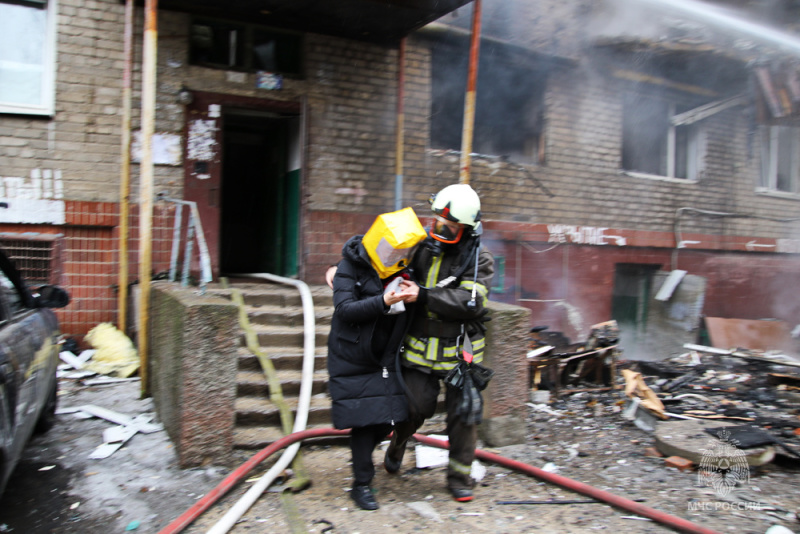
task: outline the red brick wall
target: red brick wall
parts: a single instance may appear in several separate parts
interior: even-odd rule
[[[69,291],[72,300],[67,307],[57,310],[62,332],[80,341],[86,333],[99,323],[110,322],[116,325],[118,314],[119,254],[119,205],[115,203],[101,202],[66,201],[66,226],[0,224],[0,231],[19,233],[31,232],[61,234],[60,259],[61,274],[57,283]],[[154,209],[152,247],[152,270],[155,274],[169,270],[174,207],[158,205]],[[138,221],[137,206],[131,206],[128,279],[130,285],[138,280]]]
[[[682,236],[686,239],[697,238],[718,251],[674,249],[674,235],[664,232],[606,229],[605,236],[626,236],[627,244],[588,245],[548,242],[550,235],[547,225],[486,220],[483,242],[494,254],[505,258],[505,286],[503,291],[493,293],[492,300],[525,306],[532,311],[531,326],[546,325],[576,339],[582,339],[589,331],[575,331],[575,318],[586,330],[590,325],[610,319],[616,265],[622,263],[657,265],[662,270],[682,269],[708,279],[704,310],[706,316],[753,319],[778,318],[792,325],[800,323],[800,303],[786,289],[800,286],[796,255],[743,252],[750,238],[743,236],[724,239],[709,235]],[[377,214],[349,214],[333,212],[312,212],[308,216],[310,226],[306,283],[322,283],[325,268],[339,259],[341,246],[351,235],[365,232]]]
[[[610,319],[615,268],[618,263],[627,263],[656,265],[663,270],[681,269],[708,279],[703,311],[705,316],[751,319],[775,318],[785,321],[791,326],[800,323],[800,305],[793,292],[785,289],[800,286],[800,273],[797,269],[797,255],[741,252],[744,237],[729,243],[721,242],[718,251],[678,249],[667,246],[660,248],[645,246],[586,245],[548,242],[546,238],[536,238],[537,231],[509,232],[506,227],[519,225],[499,222],[488,222],[484,242],[496,256],[505,256],[505,291],[492,294],[493,300],[522,305],[532,310],[532,325],[544,325],[577,339],[584,339],[590,325]],[[630,242],[668,243],[671,234],[652,232],[632,232]],[[577,332],[569,314],[572,309],[577,313],[578,324],[583,324],[584,330]],[[708,242],[715,236],[699,236]],[[517,241],[514,234],[523,238]]]

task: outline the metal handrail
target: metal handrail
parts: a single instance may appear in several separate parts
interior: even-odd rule
[[[183,287],[188,285],[190,267],[193,250],[193,240],[197,239],[201,273],[200,280],[201,293],[205,294],[206,284],[213,279],[211,269],[210,258],[196,202],[169,198],[162,193],[157,196],[161,200],[177,204],[173,232],[173,237],[170,261],[169,280],[176,281],[177,275],[177,264],[180,246],[180,239],[183,220],[183,207],[186,206],[190,209],[188,217],[181,283]]]

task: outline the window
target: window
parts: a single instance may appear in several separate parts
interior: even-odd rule
[[[0,0],[0,113],[10,113],[40,115],[52,115],[54,111],[55,43],[56,0],[20,0],[13,2]]]
[[[478,71],[472,151],[476,153],[507,156],[524,163],[537,161],[540,157],[540,143],[543,125],[543,96],[547,75],[523,65],[500,47],[485,46],[482,42]],[[432,47],[432,104],[430,140],[431,148],[461,150],[464,107],[468,66],[468,45],[437,42]]]
[[[798,154],[800,147],[800,129],[786,126],[762,126],[761,131],[761,166],[760,187],[768,191],[791,193],[796,193],[800,192],[798,173],[800,165],[800,154]]]
[[[676,126],[672,124],[672,118],[678,113],[689,108],[682,109],[673,102],[638,94],[626,96],[623,113],[623,135],[622,166],[624,170],[643,174],[690,180],[694,181],[702,176],[705,163],[705,133],[698,122]]]
[[[243,23],[209,19],[195,19],[191,27],[190,52],[190,62],[195,65],[250,72],[265,71],[298,77],[302,74],[302,36],[298,34],[283,32]]]

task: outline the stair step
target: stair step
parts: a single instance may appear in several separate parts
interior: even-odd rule
[[[267,398],[251,396],[239,397],[235,400],[235,415],[236,425],[241,427],[267,425],[280,427],[280,412],[277,406]],[[316,394],[311,397],[308,416],[308,424],[322,424],[331,422],[331,402],[327,394]],[[297,397],[287,397],[285,400],[290,409],[293,420],[296,413],[298,401]]]
[[[304,327],[300,326],[295,327],[287,326],[267,326],[254,324],[252,327],[256,334],[259,345],[263,347],[286,346],[294,346],[303,347],[305,339]],[[323,325],[315,327],[315,346],[326,346],[330,328],[331,327]],[[244,347],[246,344],[244,333],[241,334],[241,343]]]
[[[261,449],[273,443],[285,436],[279,427],[239,427],[234,429],[234,447],[243,450]],[[314,438],[311,442],[315,444],[345,444],[349,441],[349,436],[329,436]],[[333,429],[332,425],[329,423],[307,425],[307,429]]]
[[[302,370],[304,355],[303,349],[299,347],[261,347],[261,349],[270,360],[276,370],[292,369],[297,370]],[[240,347],[238,354],[238,369],[242,371],[261,371],[261,365],[258,357],[251,352],[245,347]],[[327,359],[327,347],[316,347],[314,370],[325,370]]]
[[[302,299],[299,289],[285,285],[272,283],[236,283],[233,288],[222,288],[216,284],[208,286],[207,293],[229,299],[234,289],[241,291],[246,305],[251,306],[273,306],[302,308]],[[333,307],[333,296],[331,288],[324,286],[309,286],[312,300],[315,308]]]
[[[261,449],[284,437],[281,426],[255,426],[243,427],[239,426],[234,429],[234,447],[243,450]],[[438,410],[432,418],[428,419],[418,431],[419,434],[428,435],[446,435],[446,418],[443,410]],[[326,436],[312,439],[314,444],[347,444],[349,436]],[[327,422],[308,424],[306,429],[333,429],[332,423]]]
[[[237,396],[270,397],[270,388],[266,375],[261,371],[244,371],[240,370],[237,374]],[[276,374],[281,386],[281,393],[288,397],[295,397],[299,395],[302,379],[302,370],[278,370]],[[312,380],[312,394],[327,393],[328,375],[326,370],[319,370],[314,373]]]
[[[304,314],[301,308],[289,308],[271,305],[266,306],[247,306],[246,309],[250,323],[254,325],[277,326],[298,327],[302,327],[304,323]],[[319,308],[315,306],[314,321],[317,326],[324,325],[330,327],[333,310],[330,308]]]

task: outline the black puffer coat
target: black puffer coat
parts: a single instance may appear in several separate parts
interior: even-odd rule
[[[408,417],[407,399],[397,376],[395,362],[412,309],[408,304],[404,313],[387,316],[383,298],[384,284],[371,265],[361,241],[362,236],[355,236],[345,244],[333,283],[335,308],[328,344],[329,391],[332,399],[332,416],[334,428],[341,429],[402,421]]]

